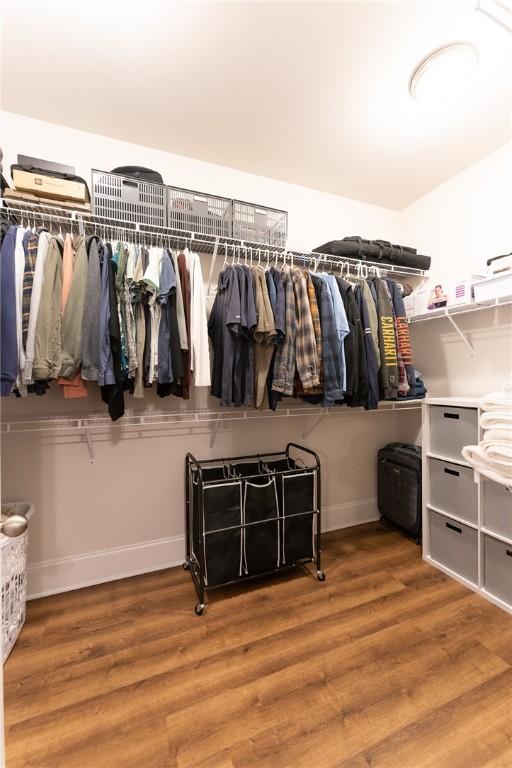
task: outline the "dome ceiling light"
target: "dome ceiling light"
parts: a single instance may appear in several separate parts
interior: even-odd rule
[[[434,101],[452,97],[462,90],[469,82],[476,69],[478,62],[478,51],[473,45],[467,42],[455,42],[443,46],[431,52],[417,65],[409,81],[409,91],[412,97],[419,101]]]

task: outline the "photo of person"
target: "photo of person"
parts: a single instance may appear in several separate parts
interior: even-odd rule
[[[440,307],[445,307],[448,301],[448,297],[445,293],[441,284],[438,284],[434,286],[429,299],[428,309],[436,309]]]

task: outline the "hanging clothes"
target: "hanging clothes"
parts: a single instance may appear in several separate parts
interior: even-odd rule
[[[81,377],[80,372],[82,361],[82,331],[83,317],[87,287],[88,264],[85,238],[81,234],[74,242],[72,236],[68,234],[64,242],[62,286],[62,365],[58,382],[63,386],[64,397],[69,398],[87,397],[88,393],[87,388]]]
[[[186,257],[190,278],[190,330],[189,339],[191,348],[190,365],[193,376],[194,383],[196,387],[210,386],[211,382],[206,307],[206,299],[199,257],[197,253],[187,252]]]
[[[0,253],[0,359],[1,371],[0,375],[1,395],[6,396],[11,395],[18,371],[17,333],[16,326],[16,289],[15,266],[15,252],[17,227],[11,225],[4,236]]]
[[[259,266],[255,266],[252,271],[255,290],[255,298],[257,322],[253,330],[253,338],[255,343],[254,352],[255,387],[255,407],[260,408],[263,403],[266,391],[266,384],[268,373],[274,350],[274,339],[277,334],[264,270]]]
[[[398,399],[398,365],[393,308],[386,283],[380,279],[375,277],[368,280],[369,285],[375,293],[379,325],[379,346],[381,362],[379,373],[381,395],[383,399]]]
[[[86,381],[98,381],[100,362],[100,342],[101,284],[100,248],[103,252],[103,245],[96,236],[89,238],[86,243],[86,249],[88,260],[84,306],[82,318],[82,365],[81,376]]]
[[[60,239],[52,237],[50,241],[44,267],[44,273],[35,333],[34,346],[34,358],[32,374],[34,380],[53,380],[57,379],[61,369],[62,361],[61,333],[62,305],[62,267],[63,245]]]

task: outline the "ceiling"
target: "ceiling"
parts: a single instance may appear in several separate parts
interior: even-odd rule
[[[7,110],[396,209],[402,208],[510,139],[512,74],[508,57],[512,36],[475,9],[476,0],[416,0],[397,2],[242,2],[133,0],[2,0],[2,107]],[[450,102],[422,105],[408,95],[408,79],[416,63],[434,48],[454,40],[469,40],[477,45],[481,59],[471,89]]]

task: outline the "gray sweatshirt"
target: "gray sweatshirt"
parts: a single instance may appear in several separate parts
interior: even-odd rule
[[[87,286],[88,266],[85,238],[81,235],[75,242],[76,254],[72,280],[63,315],[61,335],[62,345],[62,359],[61,376],[71,380],[79,371],[82,361],[82,325]]]
[[[62,361],[61,346],[62,284],[62,243],[54,236],[50,242],[44,268],[44,277],[35,332],[34,359],[32,374],[33,380],[53,380],[59,376]]]
[[[101,273],[98,246],[98,237],[91,237],[87,243],[88,261],[85,300],[83,311],[81,339],[82,371],[81,375],[84,380],[97,381],[99,373],[100,323]]]

